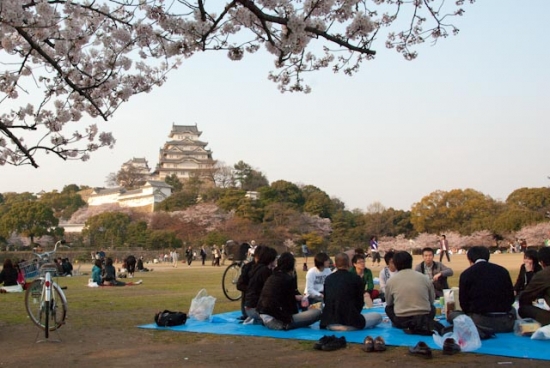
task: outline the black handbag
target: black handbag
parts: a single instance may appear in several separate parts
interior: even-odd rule
[[[182,325],[186,323],[187,317],[186,313],[165,310],[155,314],[155,321],[158,326],[163,327],[168,327]]]

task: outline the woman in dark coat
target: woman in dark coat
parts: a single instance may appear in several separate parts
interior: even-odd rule
[[[543,269],[539,263],[538,254],[536,250],[531,249],[524,251],[524,258],[523,263],[520,268],[520,271],[518,277],[514,286],[514,293],[517,297],[521,291],[523,291],[532,278],[535,273],[536,273]]]

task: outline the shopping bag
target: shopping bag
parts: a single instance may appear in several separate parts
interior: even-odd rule
[[[192,300],[188,315],[190,317],[200,321],[210,320],[212,316],[215,304],[216,298],[208,295],[206,289],[201,289],[198,293],[196,297],[192,299]]]

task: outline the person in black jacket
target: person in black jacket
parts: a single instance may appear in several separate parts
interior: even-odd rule
[[[550,247],[543,247],[538,252],[538,258],[543,266],[543,270],[535,274],[531,281],[520,295],[519,298],[519,315],[523,318],[532,318],[536,320],[544,326],[550,324],[550,311],[533,305],[534,301],[542,297],[546,303],[550,305]]]
[[[523,263],[520,268],[520,271],[518,277],[514,286],[514,292],[517,297],[520,293],[520,292],[524,290],[531,280],[534,274],[542,270],[542,268],[539,262],[539,258],[536,250],[532,249],[529,249],[524,252],[524,256]]]
[[[365,285],[362,279],[356,274],[349,271],[350,264],[348,255],[344,253],[340,253],[335,256],[335,265],[337,270],[325,279],[324,292],[324,299],[325,305],[323,309],[320,323],[320,327],[340,331],[348,331],[373,327],[382,322],[382,314],[373,312],[371,313],[361,314],[364,303],[364,295]],[[360,257],[357,262],[365,262],[364,258]]]
[[[244,304],[247,317],[248,317],[245,323],[261,324],[261,320],[259,315],[256,310],[259,298],[265,283],[271,275],[277,255],[276,249],[269,247],[265,247],[261,252],[255,263],[255,264],[249,272],[249,280],[245,295],[245,300]]]
[[[450,313],[449,320],[451,321],[457,316],[462,313],[469,315],[476,325],[492,329],[496,332],[512,332],[517,315],[516,310],[512,305],[515,299],[513,285],[509,272],[504,267],[489,262],[490,252],[485,246],[474,246],[468,250],[467,257],[471,266],[462,272],[459,281],[459,302],[463,312],[457,311]]]
[[[274,330],[289,330],[308,326],[319,320],[321,316],[321,310],[317,309],[309,309],[300,313],[298,309],[298,302],[305,309],[309,304],[306,296],[302,295],[297,288],[297,281],[295,267],[295,258],[291,253],[286,252],[281,254],[277,262],[277,266],[274,271],[272,276],[269,277],[265,284],[258,301],[257,310],[265,326]]]

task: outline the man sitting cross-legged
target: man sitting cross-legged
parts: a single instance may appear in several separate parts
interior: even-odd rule
[[[447,278],[453,275],[453,270],[442,263],[434,261],[434,251],[431,247],[427,247],[422,250],[423,262],[419,264],[415,267],[415,271],[419,272],[427,276],[429,280],[433,282],[435,294],[436,297],[440,297],[443,296],[443,289],[449,289]]]
[[[496,332],[512,332],[516,318],[516,312],[513,306],[514,300],[514,293],[512,281],[509,272],[502,266],[489,262],[490,254],[488,248],[481,246],[474,246],[468,250],[467,257],[470,263],[470,267],[463,271],[459,280],[459,301],[462,311],[454,311],[449,314],[449,323],[457,316],[464,313],[471,317],[477,326],[489,328]]]
[[[393,326],[398,328],[411,330],[410,332],[431,334],[430,331],[434,328],[433,319],[435,315],[435,308],[433,305],[435,297],[433,285],[431,281],[422,274],[412,269],[413,257],[407,252],[403,251],[399,251],[394,254],[393,261],[398,272],[388,280],[385,290],[386,304],[386,313],[392,322]]]
[[[546,325],[550,324],[550,311],[537,307],[532,304],[537,298],[544,298],[546,304],[550,305],[550,247],[544,247],[538,251],[538,255],[539,261],[543,269],[534,275],[530,282],[519,296],[519,313],[522,318],[532,318],[538,321],[542,325]]]
[[[364,295],[365,286],[363,280],[357,275],[349,272],[350,264],[348,255],[344,253],[340,253],[335,256],[335,265],[338,270],[326,277],[324,288],[324,299],[325,305],[321,316],[320,327],[331,330],[342,331],[348,331],[374,327],[382,321],[382,315],[374,312],[361,314],[364,303]]]

